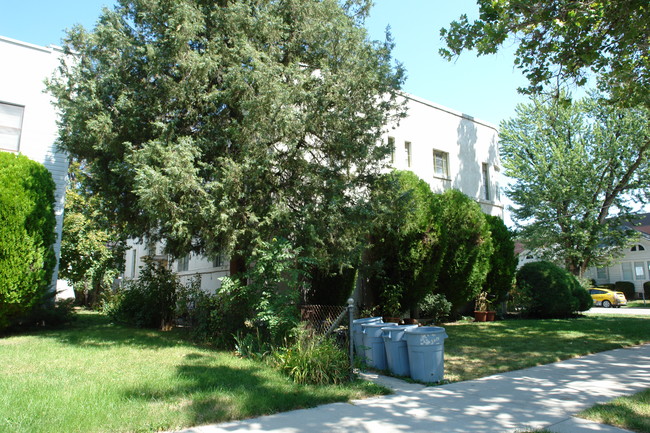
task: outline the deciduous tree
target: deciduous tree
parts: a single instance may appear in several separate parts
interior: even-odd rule
[[[624,0],[610,1],[588,0],[583,1],[565,0],[476,0],[479,7],[479,19],[470,22],[465,14],[447,28],[440,31],[448,47],[440,50],[443,56],[450,59],[458,55],[464,50],[475,49],[478,55],[495,53],[507,40],[514,40],[517,45],[515,63],[524,73],[531,83],[528,91],[538,92],[545,85],[550,83],[557,87],[558,81],[573,80],[579,84],[585,84],[590,74],[595,74],[600,84],[618,105],[635,107],[640,104],[650,108],[650,8],[646,0]]]
[[[512,216],[527,246],[539,249],[547,259],[561,261],[574,275],[582,275],[588,267],[608,265],[616,248],[626,244],[631,233],[622,229],[622,223],[631,219],[632,201],[646,202],[650,177],[650,127],[648,112],[645,108],[621,109],[602,103],[595,95],[569,104],[555,101],[546,102],[539,98],[517,107],[516,117],[502,123],[500,135],[501,154],[506,176],[513,178],[515,182],[505,191],[515,204]]]

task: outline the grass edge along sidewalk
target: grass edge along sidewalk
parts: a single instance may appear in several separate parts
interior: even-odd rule
[[[339,401],[345,401],[383,392],[381,388],[362,382],[336,387],[311,387],[295,385],[276,371],[258,363],[237,358],[231,354],[195,346],[187,342],[177,333],[126,328],[110,324],[100,315],[82,315],[79,323],[68,329],[32,333],[0,339],[0,431],[25,432],[104,432],[172,430],[197,425],[245,418]],[[645,342],[650,338],[650,319],[604,316],[591,316],[569,320],[529,320],[483,323],[458,323],[445,325],[450,338],[445,341],[446,379],[454,381],[470,379]]]

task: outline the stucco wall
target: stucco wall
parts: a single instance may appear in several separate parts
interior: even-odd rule
[[[0,36],[0,58],[2,62],[0,69],[0,102],[24,106],[24,114],[19,148],[19,152],[33,160],[42,163],[51,173],[56,184],[55,199],[55,207],[57,240],[54,247],[57,259],[57,263],[52,282],[55,286],[58,275],[58,260],[60,256],[60,247],[66,182],[67,178],[68,160],[66,155],[55,148],[55,143],[57,136],[57,116],[49,95],[45,93],[44,80],[50,77],[59,63],[59,58],[62,54],[60,50],[32,45]]]
[[[400,121],[398,125],[390,125],[384,139],[394,138],[395,142],[394,167],[401,170],[410,170],[428,183],[434,192],[439,193],[453,187],[478,201],[484,213],[503,217],[503,204],[500,197],[499,185],[501,168],[498,150],[498,131],[496,127],[467,115],[411,95],[405,95],[409,115]],[[433,153],[434,149],[448,154],[448,177],[434,176]],[[490,200],[484,200],[483,163],[488,165]],[[411,164],[408,166],[404,142],[411,142]]]

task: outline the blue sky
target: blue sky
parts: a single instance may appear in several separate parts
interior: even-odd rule
[[[396,44],[393,56],[402,63],[407,71],[407,79],[403,89],[407,92],[443,105],[497,125],[504,119],[512,117],[517,103],[525,102],[526,98],[517,93],[517,87],[525,85],[526,81],[513,66],[512,48],[508,47],[496,55],[478,58],[472,53],[464,53],[456,62],[447,62],[439,56],[438,50],[442,45],[439,35],[439,29],[466,12],[470,17],[477,15],[477,7],[474,0],[376,0],[367,25],[371,38],[383,40],[385,28],[389,25]],[[112,7],[115,1],[105,0],[0,0],[0,35],[43,46],[59,45],[65,30],[77,24],[92,28],[104,6]]]

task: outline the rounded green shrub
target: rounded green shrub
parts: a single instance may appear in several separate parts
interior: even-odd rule
[[[619,291],[624,293],[627,300],[632,300],[636,299],[635,286],[633,282],[627,281],[616,281],[613,290]]]
[[[48,299],[46,295],[51,283],[52,274],[56,261],[53,246],[55,239],[54,193],[55,185],[49,172],[43,165],[23,156],[0,151],[0,330],[6,327],[12,322],[27,314]]]
[[[588,294],[572,274],[552,263],[543,261],[527,263],[517,272],[516,279],[517,291],[525,294],[528,299],[524,312],[528,316],[540,318],[557,318],[570,317],[577,311],[583,311],[590,308],[591,304],[587,298]]]
[[[177,293],[181,291],[182,286],[177,277],[172,271],[163,266],[148,260],[140,273],[139,279],[128,283],[125,289],[115,295],[104,309],[112,320],[141,328],[167,328],[171,326],[175,315]]]

